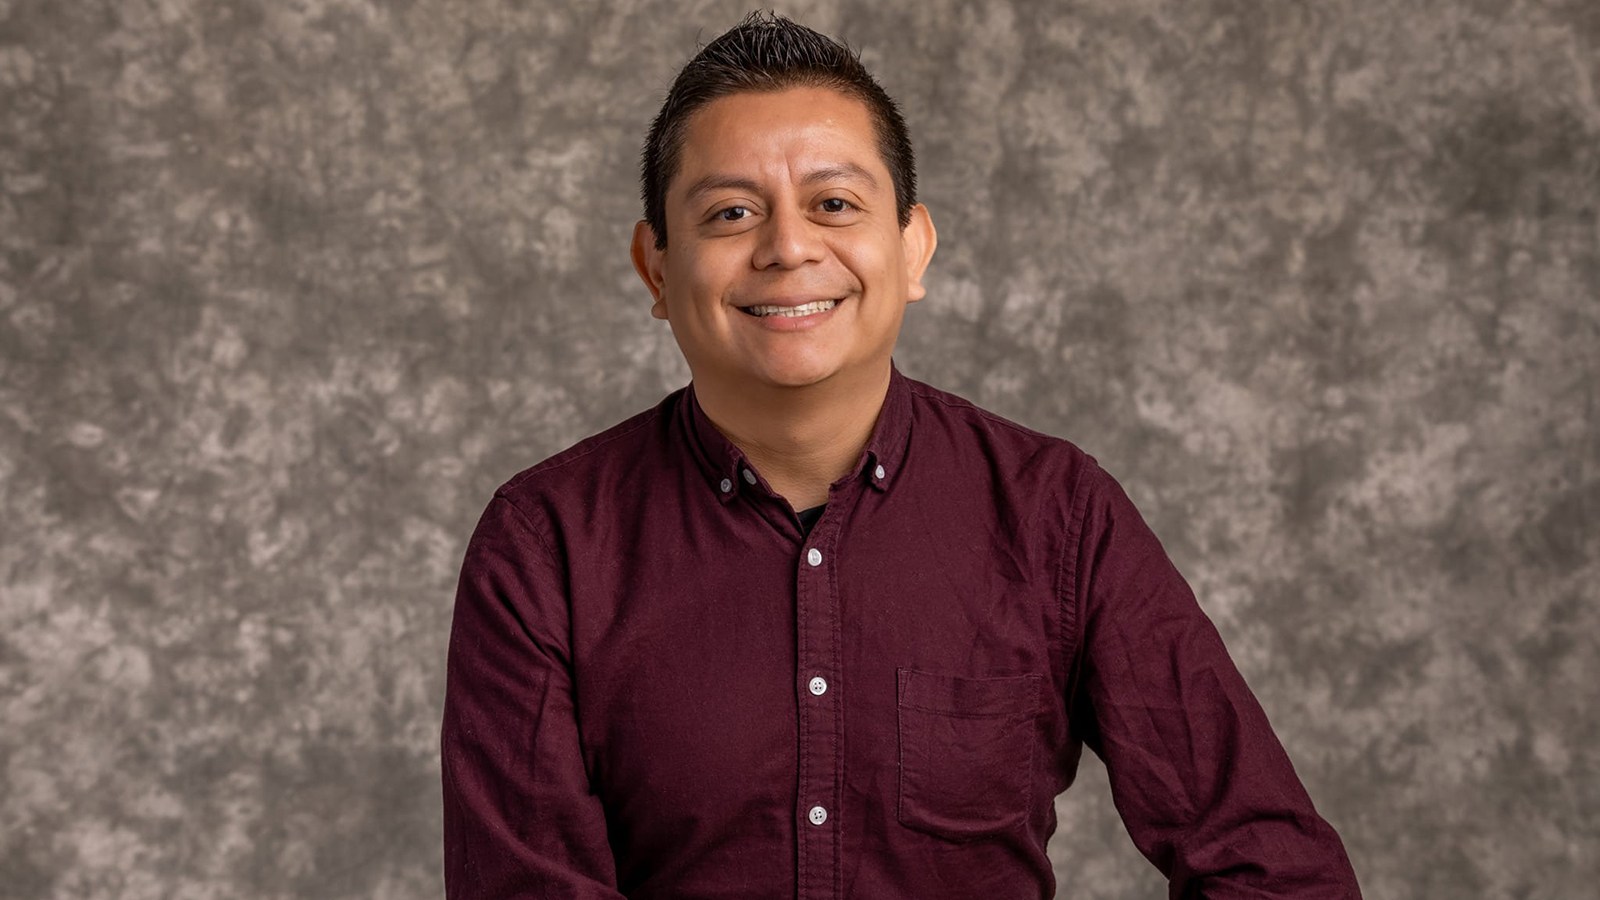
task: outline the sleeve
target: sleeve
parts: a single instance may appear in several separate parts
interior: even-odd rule
[[[1080,529],[1070,602],[1076,605],[1079,671],[1067,701],[1074,730],[1107,767],[1114,804],[1137,848],[1169,881],[1171,898],[1360,900],[1359,885],[1339,836],[1317,812],[1259,704],[1231,660],[1214,625],[1120,486],[1091,460],[1080,484]]]
[[[590,787],[580,749],[568,648],[569,614],[562,579],[545,542],[526,517],[504,495],[496,494],[479,520],[466,551],[456,595],[449,641],[441,745],[445,889],[449,900],[511,900],[515,898],[561,898],[565,900],[620,900],[602,805]]]

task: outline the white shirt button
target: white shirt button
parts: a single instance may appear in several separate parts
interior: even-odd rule
[[[820,565],[822,561],[822,556],[821,551],[813,547],[808,551],[807,558],[810,565],[814,567]]]
[[[814,695],[821,695],[827,690],[827,684],[824,678],[819,676],[811,678],[808,685],[810,692]]]
[[[876,478],[882,480],[885,476],[885,469],[881,464],[876,466],[874,474]]]
[[[748,468],[743,470],[743,477],[746,482],[751,485],[755,485],[757,481],[755,474]]]
[[[723,478],[720,483],[720,488],[722,492],[726,493],[732,490],[733,484],[731,479]]]
[[[827,820],[827,812],[822,806],[814,806],[809,810],[808,817],[809,821],[814,825],[821,825]]]

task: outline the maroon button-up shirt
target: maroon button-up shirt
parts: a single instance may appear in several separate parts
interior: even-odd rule
[[[851,472],[830,485],[826,509],[807,536],[791,507],[702,412],[690,383],[657,405],[516,475],[493,495],[466,548],[450,637],[442,741],[445,877],[451,899],[576,898],[963,900],[1053,897],[1055,884],[1045,845],[1056,825],[1052,799],[1072,783],[1084,744],[1105,761],[1116,806],[1137,848],[1172,881],[1172,897],[1357,899],[1360,892],[1339,836],[1318,813],[1209,619],[1117,483],[1073,443],[1024,428],[899,372],[892,363],[889,389],[867,446]]]

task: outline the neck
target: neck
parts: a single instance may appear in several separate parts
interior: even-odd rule
[[[827,502],[829,485],[847,473],[859,459],[885,402],[891,371],[887,362],[879,370],[860,375],[837,374],[816,384],[793,388],[757,383],[730,384],[695,380],[695,396],[709,419],[750,461],[773,488],[797,511]]]

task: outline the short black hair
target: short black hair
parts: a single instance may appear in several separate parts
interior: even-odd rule
[[[654,231],[657,250],[666,248],[665,198],[668,185],[677,171],[690,115],[714,99],[740,92],[775,92],[795,87],[826,87],[863,101],[873,119],[879,152],[890,173],[896,198],[897,219],[902,230],[908,225],[916,197],[915,161],[907,129],[898,107],[848,46],[769,10],[765,16],[758,10],[747,15],[741,22],[703,47],[678,73],[661,108],[652,123],[641,156],[641,190],[646,220]]]

